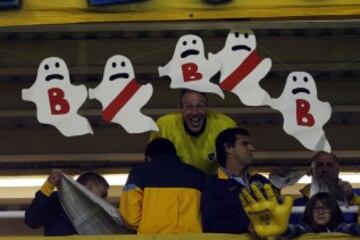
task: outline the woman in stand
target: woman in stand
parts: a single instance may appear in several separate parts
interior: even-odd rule
[[[344,223],[343,216],[339,206],[334,198],[328,193],[322,192],[324,193],[319,193],[310,198],[307,204],[305,209],[303,223],[299,224],[289,224],[286,233],[283,235],[287,238],[293,238],[305,233],[339,232],[346,233],[355,235],[360,236],[360,225],[353,223]]]

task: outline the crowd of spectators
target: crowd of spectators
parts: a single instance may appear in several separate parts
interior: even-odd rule
[[[302,197],[295,199],[294,206],[305,206],[304,214],[294,222],[289,223],[292,200],[281,195],[281,189],[277,189],[266,177],[250,171],[253,160],[252,154],[255,149],[249,131],[239,128],[231,118],[223,114],[208,110],[208,100],[206,94],[184,89],[180,97],[180,111],[160,117],[157,122],[160,131],[151,134],[150,141],[145,150],[145,162],[131,170],[120,197],[119,212],[127,227],[135,234],[152,234],[190,232],[232,233],[236,234],[249,233],[260,238],[270,236],[281,236],[285,239],[295,237],[305,233],[340,232],[360,235],[360,229],[355,218],[346,219],[339,206],[358,205],[360,201],[349,182],[339,179],[340,168],[338,159],[334,153],[316,152],[311,160],[310,173],[313,181],[301,190]],[[60,204],[55,188],[59,183],[62,170],[54,169],[43,186],[37,193],[25,216],[25,223],[32,228],[44,227],[44,235],[71,235],[77,233]],[[106,198],[109,185],[101,175],[88,171],[76,180],[99,197]],[[331,191],[314,193],[315,184],[331,185],[336,191]]]

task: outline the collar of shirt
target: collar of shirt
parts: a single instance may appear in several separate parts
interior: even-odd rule
[[[250,178],[251,176],[247,168],[244,172],[242,177],[236,175],[232,173],[228,170],[222,167],[219,168],[220,178],[222,178],[221,175],[225,175],[227,179],[232,179],[249,189],[250,189]]]

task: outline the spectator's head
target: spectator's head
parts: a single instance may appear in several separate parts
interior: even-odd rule
[[[152,141],[146,146],[145,153],[146,161],[150,162],[155,160],[156,159],[161,159],[168,156],[173,156],[171,157],[177,156],[177,155],[175,147],[172,142],[164,138],[157,138]]]
[[[321,151],[320,151],[313,156],[311,163],[311,175],[316,178],[320,178],[326,181],[332,181],[337,182],[338,180],[339,172],[340,170],[338,161],[337,157],[333,153],[329,153]]]
[[[207,103],[208,99],[206,94],[201,92],[194,91],[186,89],[181,92],[180,97],[180,107],[181,111],[184,121],[184,125],[187,132],[195,136],[201,134],[204,130],[206,126],[207,112]]]
[[[85,172],[78,177],[76,181],[83,185],[84,186],[93,193],[99,197],[100,197],[104,199],[107,197],[108,193],[109,185],[105,178],[98,174],[93,172]]]
[[[252,159],[252,152],[254,151],[254,147],[251,142],[250,133],[244,129],[238,128],[231,128],[223,131],[219,134],[216,140],[216,156],[217,160],[222,167],[228,168],[229,165],[237,165],[242,167],[246,167],[251,163]]]
[[[343,222],[343,216],[339,206],[336,201],[329,193],[322,192],[316,194],[307,202],[304,214],[304,222],[310,226],[315,232],[326,232],[328,227],[331,231],[336,227]]]

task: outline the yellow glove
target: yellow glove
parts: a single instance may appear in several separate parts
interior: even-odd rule
[[[286,231],[291,210],[293,201],[290,196],[285,196],[285,197],[282,203],[279,203],[275,194],[272,188],[268,183],[264,185],[265,196],[261,191],[256,185],[252,183],[251,188],[254,195],[253,197],[248,191],[244,189],[240,195],[240,197],[243,207],[249,218],[254,228],[257,235],[263,238],[270,237],[274,237],[280,235]]]

